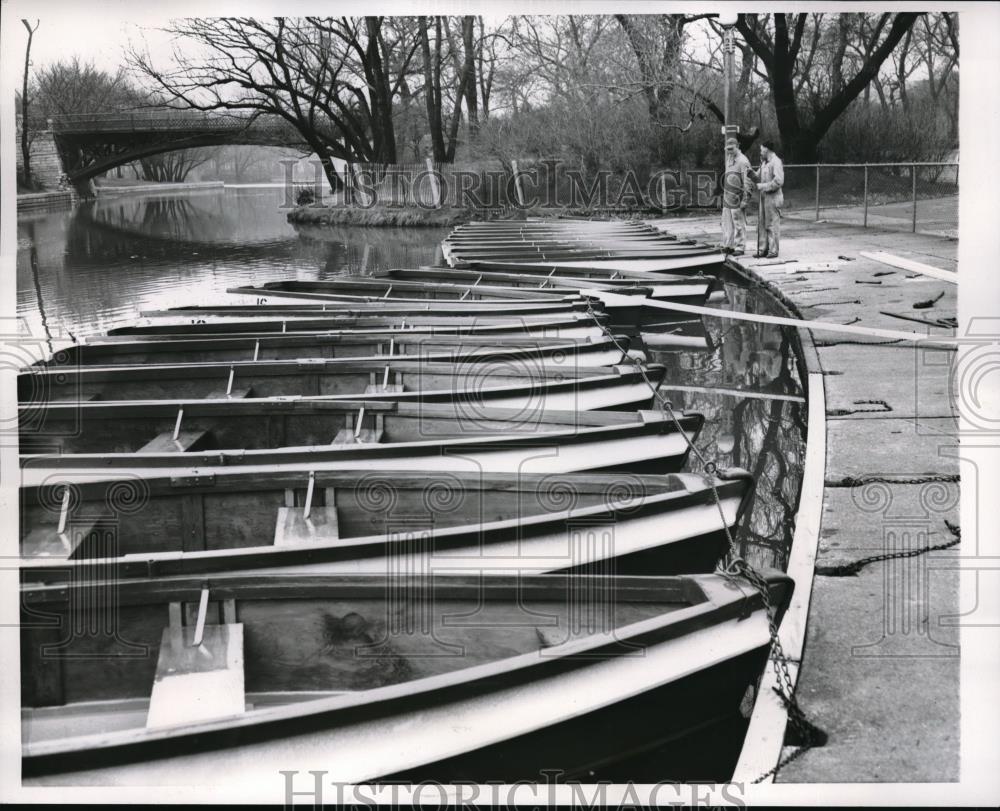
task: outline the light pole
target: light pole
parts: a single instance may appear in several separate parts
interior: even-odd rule
[[[735,116],[733,109],[734,95],[733,91],[734,75],[734,63],[735,41],[734,27],[738,19],[738,14],[729,12],[718,15],[718,21],[723,28],[724,90],[724,124],[722,130],[724,141],[730,137],[736,137],[739,131],[739,125],[734,123]]]

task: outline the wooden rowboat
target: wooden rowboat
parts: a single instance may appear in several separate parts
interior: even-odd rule
[[[379,295],[367,298],[345,295],[342,291],[355,289],[353,283],[341,286],[337,281],[307,282],[292,281],[267,283],[263,285],[229,288],[227,292],[252,297],[263,313],[271,297],[299,302],[322,302],[329,311],[363,302],[379,307],[389,306],[389,302],[418,305],[427,300],[437,301],[438,296],[451,296],[454,300],[446,306],[468,305],[471,309],[491,304],[487,299],[475,300],[475,292],[486,289],[478,285],[435,284],[415,282],[403,283],[387,280],[373,283],[371,289],[379,291]],[[620,290],[583,289],[575,291],[567,288],[556,290],[553,299],[566,303],[581,301],[590,312],[607,312],[610,328],[636,332],[649,328],[649,310],[645,305],[651,287],[628,287]],[[659,321],[691,318],[685,314],[677,314],[659,309],[653,315]],[[703,295],[694,296],[690,303],[703,304],[708,292],[707,285],[702,291]],[[491,288],[520,292],[525,292],[518,288]],[[166,315],[168,313],[144,313],[148,316]],[[400,289],[406,284],[411,290]],[[463,300],[468,293],[469,299]]]
[[[256,286],[246,285],[227,289],[228,293],[255,297],[262,304],[270,297],[323,301],[330,310],[355,304],[441,301],[450,304],[514,300],[530,303],[560,302],[569,305],[587,298],[600,299],[600,292],[612,292],[610,288],[595,286],[570,286],[550,285],[540,288],[535,284],[529,287],[524,285],[463,282],[452,280],[401,281],[393,278],[367,277],[359,282],[352,278],[305,281],[294,280],[271,282]],[[620,295],[649,296],[652,291],[649,286],[629,285],[612,291]]]
[[[145,312],[145,322],[136,326],[113,329],[109,336],[88,338],[86,343],[126,341],[132,336],[145,342],[159,339],[194,340],[230,336],[247,347],[251,357],[255,347],[255,340],[280,333],[282,338],[297,332],[324,334],[322,328],[328,317],[332,322],[337,316],[326,313],[318,304],[280,304],[177,307],[170,310]],[[657,310],[653,319],[643,318],[639,324],[630,324],[618,316],[614,322],[607,312],[583,315],[561,327],[551,330],[561,338],[567,337],[579,340],[588,336],[607,336],[621,331],[627,337],[641,337],[650,348],[710,350],[713,345],[702,318]],[[488,324],[477,327],[451,327],[446,319],[441,319],[442,326],[417,327],[378,333],[357,329],[350,334],[358,336],[377,335],[383,339],[393,336],[419,336],[444,334],[492,336],[508,335],[512,332],[501,333]],[[549,334],[545,329],[530,334]],[[515,334],[520,327],[510,327]],[[526,328],[534,329],[530,322]]]
[[[761,596],[745,581],[714,575],[663,577],[546,576],[413,579],[231,576],[114,585],[31,588],[22,595],[22,775],[25,785],[117,785],[251,787],[259,801],[279,801],[286,784],[271,777],[285,771],[313,787],[311,771],[332,786],[384,779],[486,782],[543,781],[540,768],[558,769],[561,779],[588,779],[588,772],[646,750],[682,755],[690,735],[740,718],[740,704],[754,694],[769,652],[768,620]],[[73,636],[73,605],[108,605],[115,618],[114,634]],[[774,573],[765,580],[779,622],[791,595],[791,579]],[[676,774],[676,762],[657,757],[659,773]],[[266,766],[269,782],[253,780],[251,765]],[[55,619],[48,627],[28,621],[41,614]],[[60,644],[66,655],[46,658],[44,651]],[[645,772],[633,776],[645,783],[659,778]]]
[[[417,314],[373,316],[356,316],[337,313],[316,312],[314,304],[311,313],[300,307],[283,308],[279,305],[270,305],[265,311],[258,307],[208,308],[205,313],[231,312],[233,317],[227,319],[207,318],[200,307],[185,307],[163,312],[163,317],[151,318],[129,326],[112,328],[106,335],[87,337],[86,343],[102,343],[135,340],[134,335],[145,340],[231,336],[273,336],[298,333],[314,333],[332,337],[344,335],[386,337],[390,335],[474,335],[534,337],[538,336],[579,339],[603,337],[608,318],[605,314],[590,315],[585,313],[504,317],[476,315],[465,316]]]
[[[581,269],[575,273],[555,269],[548,271],[538,268],[510,271],[486,269],[478,266],[473,269],[437,268],[403,269],[378,272],[378,277],[399,278],[409,280],[448,281],[472,284],[497,284],[541,289],[572,287],[580,289],[606,290],[614,292],[636,287],[647,288],[649,297],[695,304],[704,301],[713,289],[716,281],[714,276],[694,275],[657,275],[636,273],[618,273],[589,269]]]
[[[225,400],[172,403],[49,403],[43,408],[22,407],[20,445],[24,485],[42,482],[51,468],[87,469],[106,476],[109,470],[137,472],[167,467],[230,468],[243,466],[308,467],[316,469],[462,470],[490,472],[564,473],[608,468],[636,472],[673,472],[680,469],[704,421],[699,413],[683,413],[674,420],[658,412],[617,412],[603,411],[537,412],[507,409],[468,409],[459,404],[434,405],[371,401],[354,402],[304,400]]]
[[[622,257],[598,259],[575,259],[541,260],[529,257],[514,259],[449,259],[449,265],[458,268],[471,268],[494,269],[516,272],[526,269],[556,269],[570,273],[585,269],[613,272],[627,271],[632,272],[677,274],[710,272],[716,273],[725,267],[725,255],[717,250],[689,255],[655,259]]]
[[[527,304],[575,303],[581,298],[579,289],[555,286],[540,290],[516,285],[474,284],[443,281],[410,281],[372,276],[345,276],[315,281],[290,280],[269,282],[256,286],[248,285],[229,288],[227,292],[260,297],[275,296],[310,298],[321,296],[330,301],[343,302],[337,306],[345,307],[351,303],[361,306],[368,303],[421,302],[431,301],[448,304],[493,302]],[[636,292],[644,296],[650,292],[647,287]]]
[[[714,481],[719,503],[702,477],[691,474],[496,474],[445,472],[278,470],[263,466],[245,471],[203,470],[165,470],[146,477],[124,472],[95,480],[86,471],[52,470],[38,487],[22,487],[21,571],[26,580],[67,580],[113,569],[119,577],[156,577],[242,570],[295,570],[346,573],[516,571],[583,571],[610,564],[616,572],[662,574],[711,571],[728,548],[725,530],[736,525],[753,485],[748,472],[730,470]]]
[[[649,404],[653,396],[649,386],[661,383],[666,368],[656,363],[645,367],[645,376],[632,365],[595,368],[545,365],[531,360],[474,361],[462,364],[430,363],[411,361],[324,360],[320,358],[291,361],[242,361],[225,363],[48,367],[22,372],[18,378],[19,403],[40,407],[49,402],[123,401],[262,398],[267,397],[319,397],[329,399],[441,403],[456,402],[476,407],[503,407],[536,410],[579,410]]]
[[[288,335],[251,339],[194,339],[170,341],[122,341],[67,346],[53,357],[36,363],[34,367],[195,363],[236,361],[293,360],[304,358],[387,360],[413,359],[428,362],[467,363],[478,359],[489,360],[530,358],[546,363],[568,363],[581,366],[607,366],[626,361],[630,338],[622,336],[578,340],[551,338],[410,335],[397,333],[374,337],[347,335],[336,336]],[[643,358],[642,353],[633,353],[630,357]]]

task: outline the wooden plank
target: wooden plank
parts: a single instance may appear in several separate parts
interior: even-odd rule
[[[201,645],[192,645],[196,628],[168,626],[163,632],[146,725],[150,729],[237,715],[245,712],[245,685],[243,661],[243,625],[239,623],[222,625],[206,625]]]
[[[310,511],[310,516],[305,518],[305,507],[283,507],[279,508],[274,541],[275,546],[289,546],[327,542],[339,540],[339,526],[336,506],[318,506],[312,505]]]
[[[23,627],[21,635],[21,668],[26,677],[21,680],[22,703],[26,707],[58,706],[65,702],[63,657],[58,649],[69,631],[65,624],[66,615],[61,626],[31,628]]]
[[[883,251],[877,251],[867,252],[863,251],[859,254],[864,257],[880,263],[901,269],[926,275],[953,284],[958,284],[958,273],[942,269],[912,260],[896,256]]]
[[[201,551],[206,549],[205,523],[203,493],[191,493],[185,495],[182,500],[182,516],[181,520],[183,551]]]
[[[170,453],[175,452],[182,453],[193,449],[200,444],[210,432],[206,430],[192,430],[190,431],[180,431],[175,439],[172,431],[167,431],[160,434],[139,449],[139,453]]]

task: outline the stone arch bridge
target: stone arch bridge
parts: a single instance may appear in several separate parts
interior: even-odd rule
[[[285,120],[277,116],[246,116],[186,110],[144,110],[118,113],[66,114],[47,119],[41,132],[36,131],[35,140],[40,156],[53,152],[62,172],[77,189],[87,188],[93,178],[111,169],[157,154],[192,148],[223,145],[283,146],[309,149],[301,134]]]

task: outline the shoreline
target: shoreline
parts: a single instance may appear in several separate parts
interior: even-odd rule
[[[950,397],[950,375],[956,354],[944,348],[872,339],[847,340],[834,333],[803,330],[807,371],[824,382],[826,447],[817,550],[796,696],[808,718],[830,736],[825,745],[809,749],[779,771],[776,783],[901,782],[949,782],[959,780],[959,626],[947,619],[959,616],[957,547],[886,560],[880,557],[950,543],[955,539],[946,522],[958,526],[958,429]],[[924,318],[955,316],[958,286],[926,275],[912,274],[861,254],[882,251],[949,271],[957,270],[956,239],[788,218],[784,219],[780,260],[733,257],[729,263],[773,292],[804,319],[889,329],[909,329],[887,313]],[[696,220],[650,220],[650,224],[687,236],[718,242],[720,225],[715,217]],[[950,335],[954,330],[911,325],[921,331]],[[757,232],[751,225],[746,242],[752,252]],[[785,746],[780,756],[793,754],[795,746]]]

